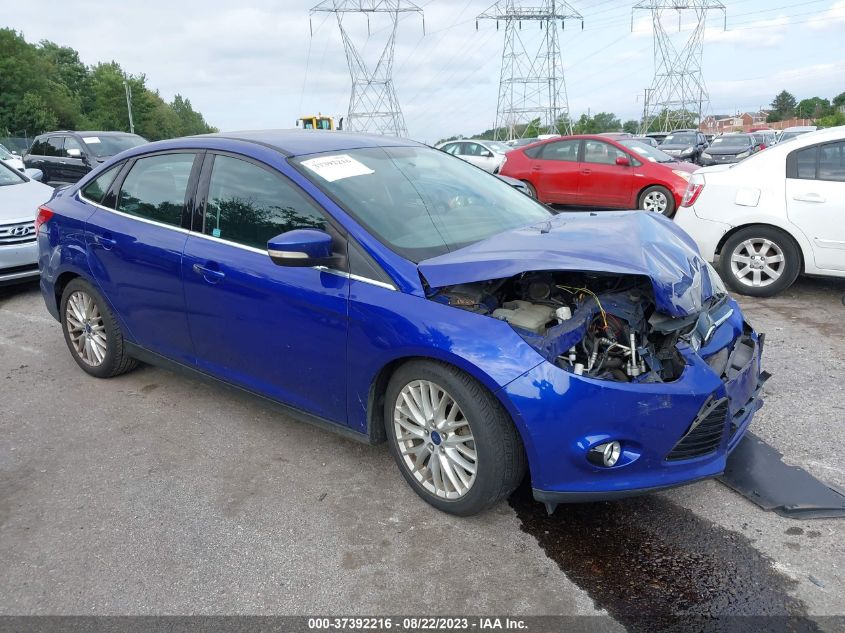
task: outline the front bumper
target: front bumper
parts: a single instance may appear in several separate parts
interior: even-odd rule
[[[709,158],[702,156],[699,163],[703,166],[710,166],[724,164],[732,164],[740,162],[742,159],[732,155],[725,156],[713,155]]]
[[[37,265],[38,250],[36,240],[18,244],[0,244],[0,285],[15,283],[38,277],[39,273]]]
[[[742,437],[762,403],[758,393],[765,376],[760,373],[761,338],[744,325],[739,310],[735,309],[734,316],[722,325],[708,344],[697,353],[685,345],[679,347],[687,365],[679,379],[669,383],[620,383],[576,376],[545,362],[505,387],[505,392],[514,407],[528,456],[535,498],[548,504],[611,499],[672,487],[719,475],[724,471],[727,456]],[[725,399],[728,403],[721,434],[713,451],[690,458],[667,460],[668,455],[691,429],[691,425],[707,402],[713,399]],[[726,348],[732,349],[743,338],[753,345],[753,353],[731,379],[722,380],[704,360]],[[592,465],[585,456],[593,446],[611,440],[621,441],[622,454],[616,466],[608,468]]]

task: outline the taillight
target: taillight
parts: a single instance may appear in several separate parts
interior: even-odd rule
[[[35,232],[38,233],[41,225],[45,224],[51,219],[54,214],[54,212],[46,206],[39,207],[37,216],[35,220]]]
[[[683,197],[680,206],[685,207],[693,206],[703,190],[705,183],[704,175],[693,174],[690,179]]]

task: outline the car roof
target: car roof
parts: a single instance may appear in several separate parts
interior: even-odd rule
[[[783,132],[794,131],[816,131],[818,127],[814,126],[791,126],[793,127],[788,127],[783,130]]]
[[[72,130],[58,130],[44,133],[38,136],[65,135],[73,134],[83,136],[103,136],[124,135],[139,136],[136,134],[123,131],[104,131],[88,130],[84,131]]]
[[[271,147],[289,156],[364,148],[407,146],[421,146],[421,143],[397,137],[339,131],[290,129],[272,129],[270,130],[236,131],[186,137],[192,139],[213,138],[239,140]]]

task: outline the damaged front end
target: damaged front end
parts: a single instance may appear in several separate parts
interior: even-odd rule
[[[658,311],[650,279],[637,275],[615,275],[590,272],[535,271],[504,279],[460,284],[439,289],[430,293],[430,299],[508,322],[519,335],[549,362],[566,371],[599,379],[623,382],[652,383],[671,382],[681,375],[685,364],[678,345],[681,341],[695,350],[706,344],[715,331],[733,312],[725,292],[717,292],[702,303],[700,311],[684,316],[671,316]]]

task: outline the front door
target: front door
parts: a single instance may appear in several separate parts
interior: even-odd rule
[[[345,275],[308,267],[281,267],[272,262],[266,252],[267,241],[278,234],[298,228],[329,228],[325,215],[302,191],[278,172],[266,166],[234,156],[209,154],[203,172],[208,192],[197,197],[202,208],[186,246],[183,271],[189,323],[199,368],[224,380],[338,423],[346,424],[346,347],[349,280]]]
[[[845,140],[807,147],[792,153],[787,160],[786,198],[787,212],[790,221],[800,228],[812,245],[815,263],[818,268],[830,270],[845,270]]]
[[[64,139],[64,147],[63,180],[68,183],[74,183],[78,181],[91,170],[86,151],[76,138],[67,135]]]
[[[188,233],[184,225],[186,198],[190,198],[189,185],[196,154],[186,152],[153,155],[137,159],[121,183],[114,210],[98,208],[88,220],[86,233],[90,268],[100,288],[135,342],[145,348],[174,360],[186,363],[193,363],[193,352],[188,330],[182,281],[182,255]]]
[[[585,140],[583,158],[580,165],[579,194],[580,202],[587,206],[621,208],[629,206],[633,184],[633,167],[616,165],[616,158],[621,157],[631,160],[625,152],[606,142],[597,140]]]

